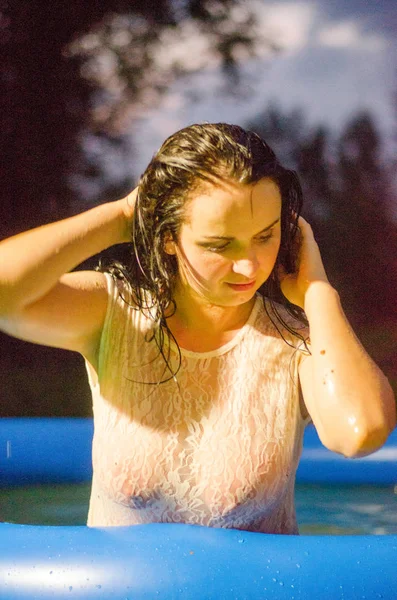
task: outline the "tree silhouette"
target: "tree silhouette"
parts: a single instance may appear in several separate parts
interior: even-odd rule
[[[249,7],[249,3],[233,0],[171,2],[167,0],[153,2],[120,0],[93,0],[89,2],[47,3],[40,0],[22,0],[7,2],[3,0],[0,5],[2,32],[1,42],[0,93],[2,108],[0,112],[0,130],[3,165],[0,210],[0,239],[19,230],[63,217],[75,210],[76,194],[71,183],[71,174],[86,172],[96,175],[94,165],[86,165],[80,142],[82,133],[89,131],[97,135],[107,136],[110,143],[122,143],[120,128],[132,108],[155,103],[175,77],[215,61],[231,76],[236,76],[241,48],[248,54],[255,53],[258,40],[263,44],[263,35],[255,26],[255,15]],[[197,65],[197,55],[187,45],[193,35],[207,47],[202,62]],[[132,184],[132,180],[122,183],[127,186]]]
[[[216,64],[222,68],[225,75],[235,83],[240,59],[257,51],[257,43],[271,45],[256,26],[254,4],[237,0],[136,1],[122,0],[74,0],[64,3],[35,0],[0,0],[0,149],[2,157],[0,199],[0,239],[26,229],[68,216],[84,208],[74,186],[75,176],[82,175],[96,181],[102,177],[99,165],[88,161],[81,142],[86,134],[106,140],[110,147],[122,149],[125,120],[132,112],[157,103],[162,93],[175,78],[198,68]],[[32,349],[30,345],[0,334],[0,371],[3,383],[0,393],[1,415],[90,414],[90,399],[80,358],[70,353],[47,348]],[[133,183],[131,177],[117,183],[112,189],[104,182],[109,200],[130,189]],[[194,52],[190,46],[192,36],[207,49],[205,53]]]
[[[348,124],[339,142],[338,161],[339,188],[336,193],[332,218],[336,235],[334,239],[335,256],[337,253],[341,262],[341,278],[347,305],[363,305],[366,309],[354,312],[356,321],[366,325],[384,319],[385,314],[393,314],[394,298],[397,281],[393,267],[397,249],[397,228],[391,217],[390,210],[392,192],[386,169],[381,162],[381,140],[371,117],[367,114],[360,114]]]
[[[305,215],[311,221],[323,226],[329,221],[331,215],[332,195],[332,171],[328,156],[329,148],[329,135],[326,127],[318,127],[314,132],[309,134],[306,139],[299,144],[295,150],[296,168],[301,177],[306,200],[305,205]]]
[[[326,128],[320,127],[312,131],[306,126],[303,114],[297,111],[284,115],[273,106],[250,122],[249,126],[262,135],[274,147],[280,159],[299,172],[305,197],[303,214],[312,225],[319,244],[330,281],[339,290],[345,310],[360,338],[371,354],[379,363],[396,386],[397,382],[397,360],[393,350],[397,345],[397,321],[395,309],[395,298],[397,286],[397,225],[392,216],[393,190],[389,175],[389,165],[384,163],[381,140],[371,116],[366,113],[355,116],[346,126],[338,141],[331,140]]]
[[[297,169],[297,156],[299,152],[299,148],[306,143],[309,129],[302,111],[298,108],[288,113],[282,113],[275,104],[270,104],[267,108],[256,115],[246,123],[246,127],[256,132],[267,141],[274,150],[281,163],[289,168]]]

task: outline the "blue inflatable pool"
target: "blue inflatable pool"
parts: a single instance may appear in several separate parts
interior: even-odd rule
[[[4,523],[0,525],[0,599],[9,600],[100,598],[119,600],[169,600],[173,599],[200,600],[245,599],[249,600],[284,599],[314,600],[397,599],[397,536],[277,536],[185,525],[155,524],[125,528],[49,527],[8,524]],[[1,419],[0,424],[0,487],[38,483],[87,481],[91,475],[91,452],[92,422],[88,419]],[[314,429],[308,428],[301,462],[298,472],[298,481],[315,482],[397,484],[397,429],[390,437],[386,445],[377,453],[362,459],[348,460],[329,452],[320,445]]]

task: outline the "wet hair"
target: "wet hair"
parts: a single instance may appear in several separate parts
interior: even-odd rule
[[[290,315],[302,323],[302,327],[308,324],[303,310],[292,304],[283,296],[277,274],[280,263],[288,273],[294,272],[296,259],[297,223],[303,200],[301,187],[296,173],[283,167],[278,161],[274,152],[260,136],[239,126],[223,123],[211,124],[207,123],[188,126],[167,138],[150,162],[140,179],[132,224],[131,258],[126,265],[116,262],[100,268],[125,281],[133,296],[135,306],[155,322],[149,341],[155,341],[170,373],[164,382],[174,377],[180,365],[173,371],[170,365],[169,354],[165,350],[165,335],[174,338],[168,327],[166,318],[174,313],[176,308],[173,292],[178,272],[177,256],[165,252],[165,242],[169,239],[177,242],[181,227],[187,217],[187,207],[191,198],[204,187],[229,182],[250,185],[266,177],[271,178],[278,186],[282,198],[281,219],[281,245],[274,268],[268,279],[257,291],[264,297],[264,304],[269,316],[285,341],[291,345],[282,332],[283,327],[304,343],[303,336],[283,319],[277,305],[282,304]]]

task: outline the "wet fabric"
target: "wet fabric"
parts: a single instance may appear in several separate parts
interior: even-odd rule
[[[296,347],[300,341],[278,323],[274,326],[265,310],[262,297],[258,296],[248,321],[229,343],[211,352],[198,353],[181,349],[181,365],[174,381],[154,341],[148,341],[153,331],[153,321],[133,306],[126,290],[107,274],[109,303],[101,340],[97,373],[86,363],[92,392],[95,430],[93,444],[93,478],[88,521],[88,526],[116,526],[160,522],[185,523],[272,533],[297,534],[294,500],[295,474],[302,447],[302,439],[306,420],[302,418],[299,399],[298,368],[303,353],[285,342],[279,332]],[[172,367],[178,366],[178,350],[172,342],[166,347]],[[281,307],[277,306],[285,321],[301,330],[305,337],[309,334]]]

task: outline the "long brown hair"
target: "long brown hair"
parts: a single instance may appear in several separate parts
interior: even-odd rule
[[[257,291],[270,302],[272,315],[268,314],[282,336],[281,325],[303,342],[303,338],[297,329],[292,329],[283,319],[276,305],[281,303],[291,315],[307,326],[307,321],[302,309],[290,303],[282,294],[277,274],[280,263],[288,273],[294,272],[296,259],[295,254],[298,218],[300,214],[303,200],[301,187],[296,173],[283,167],[268,144],[255,133],[239,126],[222,123],[212,124],[197,124],[186,127],[167,138],[150,162],[140,179],[132,226],[131,258],[126,265],[116,262],[101,268],[124,280],[132,292],[137,309],[144,311],[156,323],[150,341],[154,339],[172,374],[163,381],[167,381],[175,375],[169,365],[169,357],[164,354],[164,335],[172,336],[165,317],[173,313],[176,307],[173,292],[178,269],[176,257],[165,252],[165,240],[170,237],[177,242],[189,198],[205,184],[215,185],[223,180],[244,184],[253,184],[265,177],[271,177],[279,187],[282,199],[281,220],[281,243],[275,266],[267,281]]]

